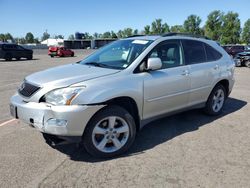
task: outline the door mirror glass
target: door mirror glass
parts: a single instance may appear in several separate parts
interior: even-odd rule
[[[162,65],[161,59],[157,57],[150,57],[152,58],[148,58],[146,68],[146,70],[150,71],[151,70],[157,70],[161,69]]]

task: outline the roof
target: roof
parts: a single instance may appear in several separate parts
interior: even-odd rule
[[[156,40],[163,37],[166,38],[185,38],[194,39],[194,38],[198,39],[211,40],[208,37],[204,36],[197,35],[186,33],[170,33],[172,32],[161,35],[137,35],[126,38],[126,39],[130,39],[147,40]]]
[[[161,37],[160,35],[139,35],[141,36],[137,35],[136,36],[132,36],[124,39],[128,39],[143,40],[155,40]]]

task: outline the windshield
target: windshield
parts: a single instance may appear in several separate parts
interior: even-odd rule
[[[125,40],[120,40],[113,42],[110,44],[102,48],[95,53],[89,56],[85,59],[80,62],[80,64],[83,64],[95,66],[107,68],[120,69],[124,69],[128,67],[149,45],[154,41],[150,40],[136,40],[129,39]]]

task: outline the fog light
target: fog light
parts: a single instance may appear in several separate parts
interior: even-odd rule
[[[51,119],[47,120],[47,125],[51,125],[56,126],[54,125],[59,126],[67,126],[67,120],[59,119]]]

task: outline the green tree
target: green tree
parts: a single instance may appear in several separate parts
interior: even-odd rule
[[[118,38],[115,32],[113,31],[111,31],[111,38],[116,39],[114,38]]]
[[[248,19],[245,23],[243,28],[242,37],[242,41],[247,44],[249,44],[250,42],[250,19]]]
[[[170,31],[169,28],[168,24],[166,23],[162,24],[162,19],[156,19],[156,20],[152,22],[151,27],[151,33],[154,34],[161,34],[166,33]]]
[[[28,32],[25,37],[26,43],[34,43],[34,35],[30,32]]]
[[[102,35],[102,38],[111,38],[111,34],[108,30],[106,33],[105,31]]]
[[[93,39],[93,36],[91,35],[87,32],[84,33],[84,38],[87,39]]]
[[[138,35],[139,34],[138,29],[136,29],[133,31],[133,35]]]
[[[24,37],[20,37],[22,38],[18,38],[16,41],[17,43],[22,44],[26,44],[26,41]]]
[[[42,41],[46,40],[50,38],[50,35],[46,30],[43,34],[42,38],[41,39]]]
[[[199,35],[203,34],[202,33],[202,31],[200,27],[201,21],[202,21],[200,17],[195,15],[190,15],[184,22],[184,31],[188,33]]]
[[[146,25],[144,28],[144,34],[149,35],[150,33],[150,25]]]
[[[75,38],[73,34],[71,34],[70,36],[69,34],[68,40],[74,40]]]
[[[13,36],[9,33],[6,33],[5,35],[5,39],[6,41],[9,40],[14,40]]]
[[[207,20],[205,24],[205,35],[214,40],[219,41],[220,41],[221,36],[222,32],[223,17],[223,13],[221,11],[217,10],[215,10],[208,15]]]
[[[238,13],[235,13],[230,11],[225,15],[223,17],[222,31],[221,42],[223,44],[234,44],[239,43],[240,39],[240,34],[241,30],[240,25],[240,21]]]
[[[59,34],[60,35],[55,35],[55,39],[64,39],[64,36]]]
[[[171,26],[170,31],[176,33],[183,33],[184,31],[184,29],[182,25],[173,25],[175,26]]]
[[[128,37],[133,35],[133,29],[131,28],[125,28],[123,31],[123,37]]]
[[[5,42],[6,41],[5,36],[5,34],[1,33],[0,36],[0,41]]]
[[[117,33],[117,37],[119,38],[123,38],[123,31],[121,30],[120,29]]]
[[[99,35],[96,31],[93,35],[93,36],[95,39],[99,38]]]
[[[34,41],[34,43],[39,44],[40,42],[38,38],[35,38]]]

